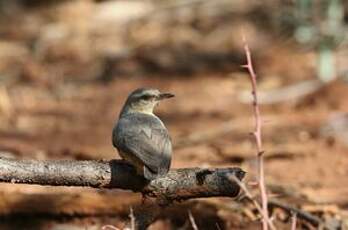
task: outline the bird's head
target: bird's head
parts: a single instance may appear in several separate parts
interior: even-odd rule
[[[158,90],[159,89],[143,88],[139,88],[132,92],[128,97],[126,102],[124,106],[123,112],[138,112],[152,114],[154,109],[159,103],[162,100],[174,97],[174,95],[170,93],[163,93]]]

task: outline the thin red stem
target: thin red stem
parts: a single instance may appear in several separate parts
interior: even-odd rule
[[[244,45],[244,49],[246,56],[247,64],[242,66],[247,69],[249,73],[251,82],[252,89],[253,103],[253,108],[255,123],[255,129],[253,133],[256,143],[257,154],[258,164],[259,187],[261,196],[262,208],[262,220],[263,230],[268,230],[269,215],[268,212],[268,200],[264,176],[264,164],[263,160],[262,139],[262,133],[261,129],[262,125],[261,116],[260,110],[258,102],[257,87],[257,77],[252,64],[251,53],[249,47],[244,38],[243,37]]]

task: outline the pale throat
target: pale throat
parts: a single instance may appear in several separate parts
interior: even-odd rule
[[[151,104],[152,105],[131,105],[126,107],[124,112],[129,113],[142,113],[155,116],[154,111],[154,107],[155,109],[156,103],[155,105]]]
[[[150,115],[157,119],[161,124],[164,128],[165,127],[163,123],[154,113],[154,108],[159,104],[157,103],[154,105],[147,105],[149,106],[138,105],[126,106],[122,112],[123,115],[132,113],[134,114],[138,113]]]

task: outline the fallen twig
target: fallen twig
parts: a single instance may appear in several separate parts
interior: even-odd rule
[[[195,221],[193,216],[190,210],[188,213],[188,214],[191,225],[193,229],[194,230],[198,230],[198,228]]]
[[[129,213],[130,221],[131,230],[135,230],[135,226],[136,220],[134,214],[132,206],[130,209],[130,215]]]
[[[172,146],[176,149],[183,148],[189,146],[196,145],[210,141],[215,138],[225,135],[234,131],[240,127],[244,120],[243,121],[233,119],[235,120],[228,121],[213,129],[203,130],[198,131],[200,132],[195,132],[183,138],[179,138],[178,140],[174,142],[174,146]]]
[[[291,225],[291,230],[296,230],[297,220],[297,213],[292,212],[291,215],[291,222],[292,220]]]
[[[254,198],[249,190],[244,183],[239,180],[233,174],[230,178],[230,179],[238,184],[244,193],[247,198],[253,203],[255,207],[261,215],[263,218],[264,213],[261,206],[260,205],[258,201]],[[269,227],[273,230],[275,230],[275,227],[270,219],[271,218],[267,218],[266,220]]]
[[[323,226],[324,226],[324,223],[320,218],[313,215],[307,212],[297,208],[287,205],[275,200],[270,200],[269,203],[270,208],[279,208],[284,210],[290,215],[292,215],[292,213],[295,213],[297,217],[297,218],[302,219],[310,223],[311,224],[316,227]]]
[[[243,129],[249,120],[249,118],[243,117],[239,118],[235,118],[228,121],[222,123],[218,126],[213,129],[207,129],[199,130],[188,135],[177,139],[174,143],[174,148],[177,149],[184,148],[188,146],[192,146],[197,145],[203,143],[211,142],[213,140],[219,137],[224,136],[231,133],[235,133],[240,130]],[[280,121],[279,117],[273,116],[269,116],[264,119],[268,120],[272,120],[272,124],[277,123],[281,122]]]
[[[104,225],[104,227],[103,225],[101,229],[104,230],[111,230],[109,229],[114,230],[120,230],[120,229],[112,225]]]
[[[267,91],[263,91],[259,92],[259,104],[271,104],[280,103],[286,101],[299,99],[315,92],[322,88],[326,84],[318,80],[310,80],[297,83],[277,89]],[[241,93],[239,96],[239,100],[244,103],[250,103],[253,99],[249,95],[247,91]]]

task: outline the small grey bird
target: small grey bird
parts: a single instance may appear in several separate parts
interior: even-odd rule
[[[118,150],[120,156],[125,160],[135,166],[138,174],[143,175],[146,179],[151,180],[155,179],[166,174],[169,170],[171,162],[172,148],[171,140],[168,132],[162,121],[153,113],[154,108],[158,105],[161,100],[173,97],[175,95],[168,93],[162,93],[156,89],[149,89],[141,88],[132,92],[128,97],[120,113],[118,122],[117,123],[113,130],[112,139],[113,144]]]

